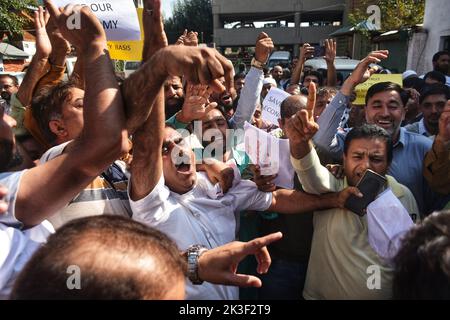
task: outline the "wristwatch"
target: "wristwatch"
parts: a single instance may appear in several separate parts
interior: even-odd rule
[[[187,259],[188,273],[188,277],[191,282],[196,285],[199,285],[203,283],[203,280],[200,279],[198,273],[198,260],[202,254],[208,250],[206,247],[198,244],[194,245],[191,245],[187,250]]]
[[[258,69],[262,69],[267,65],[264,63],[259,62],[261,61],[255,60],[257,59],[253,57],[251,61],[251,66],[252,66]]]

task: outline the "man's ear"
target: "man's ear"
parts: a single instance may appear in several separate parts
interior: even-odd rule
[[[62,121],[57,119],[53,120],[50,120],[49,123],[49,127],[50,131],[58,137],[62,138],[66,137],[68,133]]]

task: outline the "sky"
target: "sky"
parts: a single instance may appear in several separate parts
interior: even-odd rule
[[[166,18],[171,16],[172,14],[172,12],[173,6],[176,1],[177,0],[162,0],[162,7],[163,13]]]

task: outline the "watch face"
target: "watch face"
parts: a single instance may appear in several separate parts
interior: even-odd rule
[[[187,249],[187,256],[188,276],[189,280],[194,284],[202,284],[203,282],[198,276],[198,260],[199,256],[207,250],[207,248],[203,246],[199,245],[193,245]]]

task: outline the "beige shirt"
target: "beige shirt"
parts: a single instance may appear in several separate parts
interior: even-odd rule
[[[368,229],[366,216],[361,217],[345,209],[329,209],[315,212],[313,222],[314,229],[311,252],[303,296],[307,299],[390,299],[392,295],[392,285],[393,269],[375,253],[368,241]],[[341,191],[348,186],[346,179],[336,179],[320,162],[314,149],[302,159],[298,160],[291,157],[291,161],[306,192],[316,194]],[[418,212],[417,203],[408,188],[398,183],[394,178],[387,176],[389,186],[395,195],[410,214]],[[372,285],[378,283],[373,279],[379,271],[379,288],[369,289]]]

